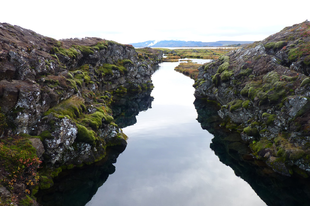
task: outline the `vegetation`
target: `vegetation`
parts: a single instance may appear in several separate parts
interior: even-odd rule
[[[36,149],[32,145],[27,136],[8,136],[0,139],[0,181],[1,185],[5,186],[10,192],[14,194],[8,199],[3,199],[0,201],[0,205],[8,205],[19,200],[21,205],[26,202],[33,202],[33,196],[29,196],[34,194],[33,191],[38,184],[39,180],[39,176],[36,169],[40,166],[41,162],[36,154]],[[24,185],[25,187],[21,186]]]
[[[218,59],[220,56],[225,54],[229,52],[230,51],[235,50],[235,48],[228,48],[230,49],[225,48],[205,49],[177,49],[173,50],[169,49],[160,48],[157,50],[159,50],[163,51],[166,56],[167,57],[162,60],[165,61],[178,61],[178,59],[188,58],[207,59]]]
[[[198,68],[202,65],[201,64],[190,62],[186,62],[188,63],[180,63],[177,67],[176,66],[174,70],[178,71],[178,72],[182,73],[187,76],[188,76],[193,79],[197,79],[199,71],[198,72]]]

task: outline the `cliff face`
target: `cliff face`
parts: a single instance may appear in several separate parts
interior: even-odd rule
[[[113,103],[113,98],[122,96],[126,94],[136,94],[153,88],[151,77],[155,70],[154,66],[161,61],[162,53],[152,50],[138,52],[130,45],[122,45],[112,41],[95,38],[56,40],[17,26],[1,23],[0,28],[0,105],[1,109],[0,134],[3,147],[14,150],[6,145],[19,138],[25,139],[35,147],[37,157],[42,160],[46,168],[57,169],[56,173],[60,172],[62,168],[78,166],[95,162],[103,158],[107,146],[121,145],[119,150],[123,150],[126,145],[126,136],[114,121],[113,115],[110,107]],[[0,177],[4,178],[5,174],[1,172]]]
[[[223,120],[221,126],[231,130],[240,132],[243,140],[251,149],[252,153],[256,158],[264,161],[275,171],[287,176],[296,175],[307,177],[310,171],[310,123],[309,119],[310,115],[310,80],[309,76],[310,70],[310,22],[306,22],[288,27],[260,42],[256,42],[244,48],[231,52],[217,60],[200,67],[198,79],[195,84],[196,90],[194,95],[198,98],[204,98],[217,103],[220,107],[218,114]]]

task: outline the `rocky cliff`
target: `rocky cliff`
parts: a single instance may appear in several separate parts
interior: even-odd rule
[[[52,185],[51,177],[55,176],[64,169],[66,169],[93,163],[102,159],[108,146],[119,146],[118,150],[123,151],[126,145],[126,136],[114,121],[111,108],[114,98],[128,94],[134,94],[151,89],[153,86],[150,78],[155,70],[155,65],[161,61],[162,53],[154,50],[145,50],[137,52],[131,45],[124,45],[98,38],[92,38],[56,40],[17,26],[1,23],[0,28],[0,105],[1,109],[0,118],[0,162],[2,166],[0,172],[1,185],[0,192],[10,198],[11,202],[16,202],[13,194],[19,194],[25,198],[25,194],[32,195],[36,184],[40,182],[40,189],[47,188]],[[40,175],[35,172],[41,164]],[[13,172],[19,173],[20,177],[14,177]],[[30,174],[30,170],[36,174]],[[27,202],[27,198],[22,200]]]
[[[195,96],[215,103],[219,105],[218,113],[224,122],[219,126],[241,133],[243,142],[251,149],[251,153],[255,158],[265,161],[274,171],[287,176],[296,176],[307,177],[310,173],[310,79],[310,22],[305,22],[288,27],[262,41],[254,43],[238,50],[233,51],[217,60],[203,66],[199,68],[199,75],[195,85]]]

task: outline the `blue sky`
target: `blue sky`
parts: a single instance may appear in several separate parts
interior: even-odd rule
[[[43,35],[58,39],[67,38],[98,37],[123,43],[131,43],[140,42],[148,40],[165,40],[208,41],[233,40],[251,40],[256,41],[261,40],[272,34],[277,32],[285,27],[302,22],[310,18],[309,8],[310,2],[303,0],[288,1],[272,0],[249,1],[241,0],[223,0],[219,1],[197,0],[186,1],[166,0],[149,1],[135,0],[90,0],[86,1],[74,0],[56,0],[50,1],[28,0],[10,0],[1,3],[0,22],[4,22],[30,29]]]

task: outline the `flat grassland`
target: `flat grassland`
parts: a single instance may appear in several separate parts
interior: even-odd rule
[[[165,62],[177,62],[181,59],[187,58],[200,59],[217,59],[221,56],[233,50],[238,49],[237,47],[218,47],[210,48],[210,47],[206,49],[204,48],[193,48],[189,49],[189,48],[185,49],[181,48],[180,49],[176,49],[156,48],[156,49],[164,52],[165,56],[166,57],[162,60]],[[194,63],[192,61],[188,61],[185,63],[183,62],[178,65],[175,69],[177,71],[182,73],[187,76],[188,76],[193,79],[197,79],[198,75],[198,69],[201,65],[202,64]]]

